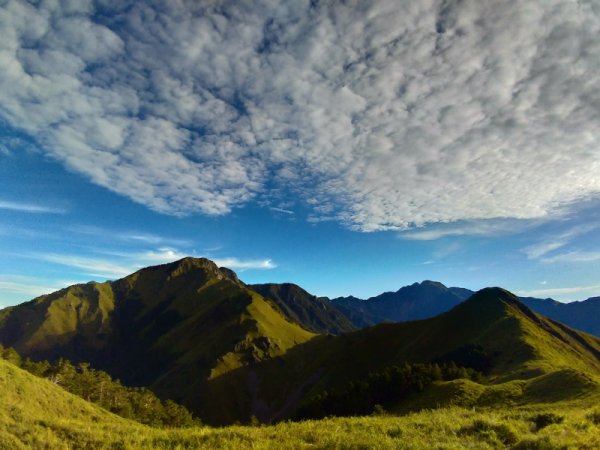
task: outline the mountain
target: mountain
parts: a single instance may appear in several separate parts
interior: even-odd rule
[[[534,310],[553,319],[561,322],[569,326],[595,335],[600,337],[600,297],[593,297],[583,301],[576,301],[568,303],[564,303],[551,299],[541,299],[529,297],[522,297],[521,301]]]
[[[445,312],[471,296],[474,292],[468,289],[457,287],[446,287],[441,283],[428,280],[403,287],[395,292],[386,292],[374,297],[364,300],[353,297],[342,297],[331,300],[332,304],[338,309],[358,328],[363,328],[387,321],[396,322],[414,320],[431,317]],[[542,299],[530,297],[520,297],[521,301],[535,311],[576,329],[600,336],[600,297],[595,297],[582,301],[564,303],[551,299]]]
[[[478,292],[469,299],[443,314],[430,319],[399,323],[386,323],[337,337],[319,337],[300,345],[275,360],[267,360],[255,367],[242,369],[251,371],[258,377],[268,379],[260,373],[270,373],[277,366],[288,384],[282,385],[266,384],[256,393],[257,397],[273,400],[270,404],[264,402],[252,412],[264,420],[273,420],[289,416],[304,402],[323,392],[340,390],[352,382],[364,382],[370,373],[382,371],[393,365],[401,365],[406,362],[419,363],[453,361],[468,365],[472,363],[486,366],[487,382],[482,385],[472,382],[461,381],[442,383],[435,392],[428,395],[426,404],[420,397],[412,406],[428,407],[455,402],[470,406],[498,404],[522,404],[564,400],[574,396],[597,395],[599,391],[600,369],[600,339],[571,329],[559,323],[536,314],[520,302],[516,296],[500,288],[489,288]]]
[[[210,260],[187,258],[173,263],[146,268],[115,282],[76,285],[0,312],[0,342],[33,359],[55,359],[63,357],[75,362],[86,361],[128,384],[148,386],[161,396],[183,403],[208,422],[221,423],[236,420],[239,385],[214,387],[212,381],[232,370],[283,354],[290,348],[313,338],[314,334],[287,319],[264,298],[244,285],[231,270],[219,268]]]
[[[281,313],[289,319],[316,333],[323,333],[340,334],[355,330],[357,327],[327,299],[314,296],[295,284],[288,283],[278,284],[270,283],[249,285],[248,287],[273,302]]]
[[[253,415],[266,422],[294,417],[307,402],[326,391],[344,392],[351,383],[364,383],[370,373],[383,373],[392,366],[408,363],[451,363],[485,371],[484,384],[463,380],[440,382],[393,407],[415,409],[457,402],[468,406],[564,400],[597,392],[600,369],[600,340],[534,313],[509,292],[496,288],[482,290],[460,304],[459,297],[466,292],[449,289],[438,283],[426,282],[400,289],[401,306],[394,309],[400,314],[423,314],[413,302],[413,292],[428,292],[426,305],[459,303],[445,313],[432,318],[398,323],[386,323],[338,335],[308,332],[309,326],[340,326],[344,322],[319,300],[294,285],[247,286],[232,272],[204,259],[186,258],[172,263],[146,268],[115,282],[79,284],[0,312],[0,342],[33,359],[68,358],[74,362],[87,361],[129,385],[147,386],[159,395],[185,405],[208,424],[222,424],[249,420]],[[393,301],[384,297],[380,304]]]
[[[366,300],[362,300],[355,297],[342,297],[331,300],[332,304],[345,314],[357,327],[369,326],[386,321],[398,322],[428,318],[442,313],[457,305],[472,295],[472,291],[461,288],[449,288],[438,282],[426,280],[422,282],[403,287],[395,292],[386,292]]]

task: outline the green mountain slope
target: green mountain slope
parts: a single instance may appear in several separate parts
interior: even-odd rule
[[[109,412],[67,392],[47,380],[36,377],[0,358],[0,427],[0,448],[12,449],[27,448],[64,448],[64,434],[70,429],[89,429],[92,423],[99,433],[102,429],[120,428],[140,432],[143,426],[109,413]]]
[[[312,331],[316,333],[323,333],[340,334],[354,330],[358,328],[327,299],[314,296],[295,284],[287,283],[280,284],[270,283],[249,285],[250,288],[273,302],[286,317]]]
[[[74,286],[3,311],[0,317],[0,342],[33,359],[52,359],[64,357],[76,362],[86,361],[120,379],[126,384],[148,386],[161,396],[181,402],[192,409],[209,423],[238,420],[236,402],[243,398],[248,388],[236,384],[230,388],[213,390],[211,380],[240,367],[284,354],[289,348],[313,338],[314,334],[287,320],[264,298],[241,283],[231,271],[219,268],[209,260],[186,258],[174,263],[143,269],[118,281]]]
[[[290,414],[304,401],[325,390],[338,389],[353,381],[365,380],[369,373],[381,371],[392,365],[400,365],[405,362],[468,361],[468,349],[476,348],[490,366],[484,385],[460,381],[448,383],[425,403],[431,407],[451,400],[466,401],[470,404],[520,403],[554,401],[580,395],[597,395],[600,376],[600,340],[596,337],[575,331],[561,324],[538,315],[518,301],[517,297],[499,288],[483,289],[468,300],[446,313],[431,319],[402,323],[386,323],[338,337],[320,337],[295,348],[281,358],[266,362],[252,369],[258,379],[268,380],[277,365],[286,372],[278,377],[289,381],[285,385],[265,382],[257,396],[271,401],[268,407],[252,411],[266,420],[282,418]],[[419,397],[411,406],[418,408],[425,397]]]

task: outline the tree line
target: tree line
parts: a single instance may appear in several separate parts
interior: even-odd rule
[[[194,417],[185,407],[170,400],[161,401],[152,391],[142,387],[124,387],[119,380],[113,380],[111,376],[105,372],[94,369],[87,363],[72,364],[69,360],[60,359],[53,363],[46,361],[33,361],[29,358],[23,359],[13,347],[4,348],[0,343],[0,356],[4,359],[39,377],[47,379],[67,391],[122,417],[157,427],[184,427],[200,425],[200,421]]]
[[[330,416],[364,416],[395,404],[412,394],[420,392],[437,381],[449,381],[457,379],[469,379],[479,382],[483,379],[482,373],[471,368],[457,366],[454,362],[444,364],[432,363],[406,363],[400,366],[391,366],[379,372],[370,373],[365,380],[350,382],[345,388],[325,390],[312,398],[299,407],[295,417],[299,419],[319,419]]]

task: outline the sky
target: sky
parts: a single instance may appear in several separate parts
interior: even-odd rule
[[[594,0],[520,0],[300,1],[7,1],[0,12],[0,307],[19,303],[74,283],[117,279],[143,267],[191,256],[206,257],[237,272],[244,282],[295,282],[316,295],[369,297],[426,279],[473,289],[500,285],[518,294],[572,301],[600,295],[600,25],[600,3]]]

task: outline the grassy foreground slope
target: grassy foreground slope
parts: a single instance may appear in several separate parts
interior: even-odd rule
[[[467,448],[490,449],[511,447],[517,449],[600,448],[600,409],[582,403],[562,402],[551,407],[501,410],[469,410],[458,408],[450,408],[421,412],[400,417],[390,416],[374,416],[358,418],[341,418],[253,427],[233,426],[222,428],[201,427],[188,429],[154,429],[117,417],[66,392],[46,380],[37,378],[1,359],[0,362],[0,449],[42,448],[47,449],[111,448],[124,449],[151,448],[156,449],[197,448],[258,449],[305,448],[409,448],[419,449],[440,448]]]

